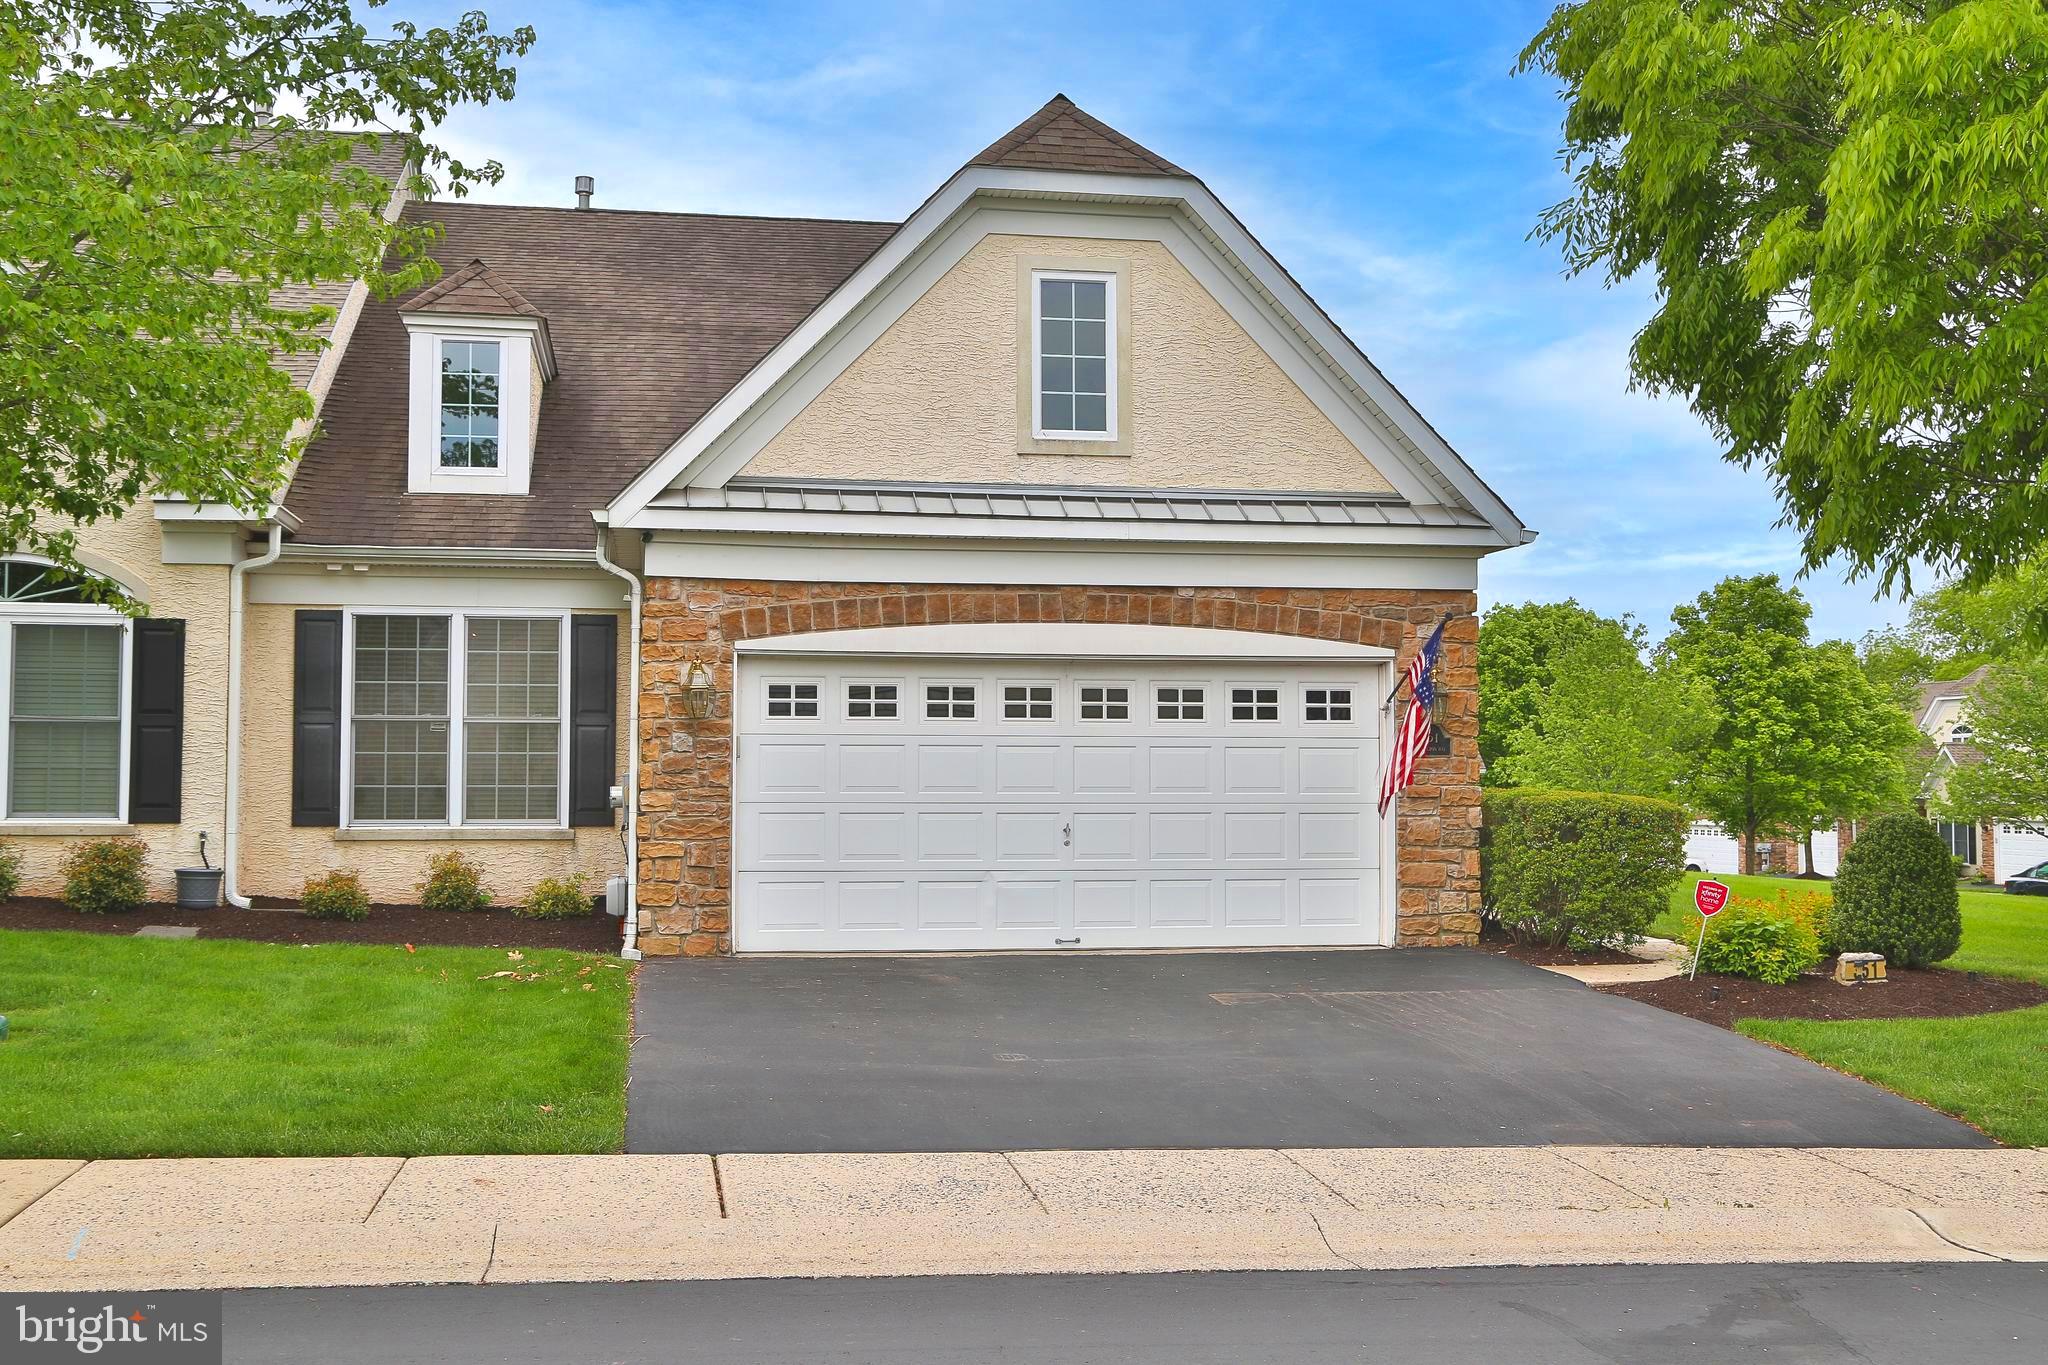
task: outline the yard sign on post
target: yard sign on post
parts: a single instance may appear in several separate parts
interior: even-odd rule
[[[1695,885],[1694,898],[1695,905],[1702,917],[1700,931],[1689,979],[1696,979],[1699,957],[1703,947],[1707,921],[1726,906],[1731,893],[1728,885],[1712,880],[1703,880]]]

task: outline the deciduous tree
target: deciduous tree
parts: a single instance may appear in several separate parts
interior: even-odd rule
[[[77,572],[73,526],[119,515],[147,493],[260,507],[275,494],[298,449],[312,404],[275,361],[319,349],[334,310],[307,302],[307,286],[364,279],[381,292],[409,288],[430,279],[429,229],[386,220],[394,186],[352,158],[359,140],[329,130],[372,129],[400,140],[417,170],[414,189],[456,192],[498,178],[497,164],[467,165],[434,146],[428,135],[454,105],[511,97],[514,58],[535,41],[530,27],[495,34],[479,12],[437,29],[400,22],[374,37],[359,14],[383,0],[179,0],[12,0],[0,13],[0,554],[33,550]]]
[[[1559,658],[1583,641],[1597,634],[1620,639],[1638,647],[1642,644],[1643,628],[1630,622],[1607,619],[1571,599],[1558,603],[1527,603],[1494,607],[1482,617],[1478,647],[1479,697],[1479,746],[1489,785],[1502,781],[1494,769],[1508,754],[1515,736],[1535,724],[1538,708],[1557,677]]]
[[[1682,395],[1724,443],[1728,460],[1768,470],[1813,568],[1836,560],[1896,588],[1918,563],[1975,584],[2025,562],[2048,538],[2048,365],[2048,78],[2048,7],[2036,0],[1804,0],[1585,0],[1561,5],[1521,58],[1563,85],[1563,154],[1576,190],[1539,220],[1538,235],[1560,244],[1570,270],[1596,272],[1613,285],[1647,272],[1657,284],[1657,308],[1631,349],[1632,378],[1648,390]]]

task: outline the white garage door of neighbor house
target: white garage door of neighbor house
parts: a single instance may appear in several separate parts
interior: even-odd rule
[[[1375,809],[1379,768],[1378,707],[1383,664],[964,660],[746,656],[739,676],[734,941],[738,952],[1356,945],[1386,943],[1383,831]]]
[[[1688,869],[1711,873],[1736,873],[1740,871],[1740,845],[1738,839],[1711,821],[1697,820],[1690,825],[1684,848],[1684,855]]]
[[[1996,831],[1994,849],[1994,879],[2001,883],[2048,861],[2048,837],[2018,825],[2000,823]]]

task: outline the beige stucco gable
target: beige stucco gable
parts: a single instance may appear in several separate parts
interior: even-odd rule
[[[741,476],[1391,493],[1393,486],[1166,247],[1157,240],[1115,240],[993,234],[983,237],[744,466]],[[1095,266],[1108,258],[1127,268],[1128,330],[1121,398],[1129,413],[1127,455],[1020,454],[1018,315],[1021,267],[1065,260]]]

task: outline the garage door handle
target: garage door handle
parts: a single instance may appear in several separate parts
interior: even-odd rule
[[[1070,822],[1063,826],[1063,846],[1071,846],[1072,838],[1072,826]]]
[[[1082,940],[1078,937],[1068,939],[1055,938],[1054,942],[1055,946],[1078,946]]]

